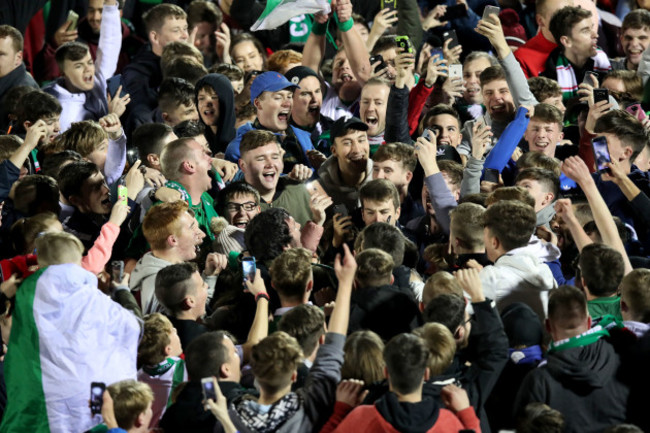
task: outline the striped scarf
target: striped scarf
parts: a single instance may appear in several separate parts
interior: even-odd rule
[[[578,96],[578,86],[579,84],[573,68],[569,60],[562,54],[560,54],[556,62],[556,70],[557,80],[562,90],[564,102],[565,101],[573,97]],[[611,65],[607,56],[604,52],[599,49],[594,57],[590,58],[593,62],[593,71],[599,73],[611,70]]]

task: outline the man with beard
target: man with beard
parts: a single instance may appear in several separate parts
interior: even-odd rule
[[[332,154],[323,164],[318,171],[320,187],[332,198],[334,203],[345,205],[351,215],[359,205],[359,189],[371,179],[372,173],[372,162],[369,158],[369,145],[367,136],[368,126],[358,118],[352,117],[348,119],[342,117],[334,123],[331,129],[332,143]]]
[[[565,102],[569,99],[578,95],[578,87],[586,72],[591,71],[595,72],[600,83],[606,72],[610,70],[611,66],[607,55],[597,48],[598,35],[592,19],[592,13],[582,8],[567,6],[558,11],[551,20],[550,25],[551,32],[558,43],[558,47],[551,52],[546,62],[545,69],[541,75],[552,79],[558,82],[563,90],[563,98]]]
[[[320,113],[323,102],[322,84],[319,75],[313,70],[305,66],[296,66],[285,73],[285,77],[292,83],[299,87],[294,90],[290,124],[294,126],[306,131],[310,133],[312,142],[315,148],[329,152],[327,148],[331,145],[331,141],[327,137],[327,132],[331,127],[333,120]]]
[[[257,118],[251,123],[247,123],[238,128],[237,135],[229,144],[225,154],[226,159],[236,163],[240,158],[240,144],[244,135],[248,132],[254,130],[268,130],[277,136],[283,150],[284,173],[290,173],[297,165],[311,166],[306,153],[313,149],[309,133],[290,124],[290,116],[293,104],[293,91],[298,86],[290,82],[282,75],[277,72],[266,72],[256,77],[250,89],[251,101],[257,111]]]

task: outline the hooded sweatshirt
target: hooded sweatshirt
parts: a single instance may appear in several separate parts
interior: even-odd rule
[[[358,186],[350,186],[346,185],[341,177],[338,161],[335,157],[331,156],[321,165],[318,171],[321,185],[327,194],[332,198],[334,203],[340,203],[345,204],[350,214],[359,207],[359,192],[360,188],[372,179],[372,160],[368,159],[366,167],[366,175],[363,181]]]
[[[207,86],[211,87],[218,96],[218,115],[217,132],[215,135],[209,125],[206,125],[205,136],[213,154],[224,153],[228,145],[235,137],[235,125],[234,94],[232,86],[228,78],[221,74],[213,73],[205,76],[196,83],[195,90],[195,103],[198,110],[198,94],[201,89]],[[201,122],[205,124],[200,113],[199,118]]]
[[[627,405],[629,390],[617,377],[621,362],[613,347],[603,338],[586,346],[570,348],[550,354],[547,362],[527,375],[521,386],[515,402],[515,409],[520,412],[529,402],[542,402],[561,412],[564,416],[566,433],[590,433],[601,432],[610,426],[624,423],[626,419]]]
[[[140,302],[143,314],[148,314],[162,311],[162,307],[159,303],[155,293],[155,281],[157,273],[162,269],[173,264],[165,260],[157,258],[151,252],[147,252],[137,263],[131,274],[130,287],[132,291],[140,291]]]
[[[481,432],[478,419],[472,407],[462,410],[455,415],[447,409],[441,409],[435,401],[428,397],[424,397],[420,402],[412,403],[399,402],[395,394],[390,392],[377,401],[374,406],[366,405],[359,406],[350,413],[337,428],[335,432],[341,433],[348,432],[372,432],[431,433],[454,432],[464,429],[471,429]]]
[[[549,291],[557,287],[557,284],[550,269],[538,256],[531,254],[527,246],[512,250],[498,258],[494,265],[485,267],[480,273],[485,295],[488,298],[496,300],[498,310],[502,311],[506,306],[516,302],[523,302],[533,309],[543,323],[546,317]]]

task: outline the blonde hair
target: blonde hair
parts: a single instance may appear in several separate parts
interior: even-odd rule
[[[267,64],[267,70],[272,71],[279,72],[283,74],[285,73],[288,66],[292,64],[302,64],[303,55],[295,50],[287,49],[285,50],[278,50],[268,57]]]
[[[632,271],[623,278],[620,286],[621,298],[626,304],[629,309],[631,317],[636,321],[646,323],[650,323],[650,270],[641,268]]]
[[[304,357],[301,347],[295,338],[282,331],[278,331],[265,338],[252,348],[252,354],[251,365],[253,373],[261,388],[269,393],[274,393],[284,388],[290,384],[292,375]]]
[[[383,379],[383,369],[385,365],[383,358],[384,343],[377,333],[367,330],[361,330],[353,333],[347,338],[344,347],[344,360],[341,370],[341,379],[359,379],[364,381],[364,384],[368,385]]]
[[[59,136],[56,141],[56,147],[61,150],[72,150],[78,152],[81,156],[85,158],[100,146],[104,140],[108,140],[108,134],[97,122],[89,120],[72,123],[69,129]]]
[[[456,294],[462,297],[463,295],[463,291],[458,281],[451,273],[444,271],[438,271],[426,280],[423,290],[422,299],[423,304],[426,305],[437,296],[443,294]]]
[[[113,400],[115,417],[118,425],[122,429],[127,430],[134,426],[135,421],[140,414],[145,412],[154,399],[153,393],[149,385],[132,379],[128,379],[112,384],[106,388]]]
[[[161,63],[161,70],[166,70],[172,62],[178,58],[183,57],[194,59],[202,65],[203,63],[203,55],[195,46],[183,41],[175,41],[169,43],[163,47],[160,63]]]
[[[72,263],[76,264],[79,263],[84,252],[84,247],[80,240],[72,234],[65,232],[49,232],[39,237],[35,241],[35,245],[37,252],[38,265],[42,267],[59,264]]]
[[[426,323],[425,325],[414,330],[413,333],[423,339],[431,355],[429,359],[428,366],[432,377],[440,375],[446,371],[453,361],[454,356],[456,352],[457,346],[453,336],[447,327],[439,323]]]
[[[154,365],[162,362],[165,358],[165,348],[170,344],[171,340],[170,335],[173,331],[173,326],[169,319],[160,313],[153,313],[144,317],[143,335],[138,348],[138,364],[145,365]]]
[[[304,248],[292,248],[285,251],[273,260],[270,270],[272,285],[281,297],[293,300],[302,300],[305,293],[306,287],[312,277],[312,270],[311,263],[312,255],[310,251]]]
[[[355,257],[358,265],[355,277],[361,287],[374,287],[390,283],[394,262],[390,254],[377,248],[369,248],[362,251]]]

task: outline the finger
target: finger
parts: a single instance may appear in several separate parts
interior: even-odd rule
[[[139,159],[135,161],[130,171],[137,170],[138,168],[141,164],[141,159],[140,161]]]

